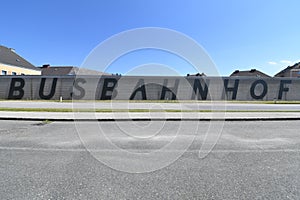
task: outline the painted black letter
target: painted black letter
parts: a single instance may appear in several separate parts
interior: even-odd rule
[[[257,81],[253,82],[252,86],[251,84],[250,93],[251,97],[257,100],[262,99],[264,98],[268,91],[268,88],[267,83],[263,80],[255,80]],[[260,95],[256,95],[255,93],[255,89],[258,84],[261,84],[263,87],[263,89]]]
[[[287,84],[291,84],[293,82],[290,80],[281,80],[280,83],[279,93],[278,96],[278,100],[281,100],[283,95],[283,92],[288,92],[289,90],[289,88],[288,87],[284,87],[286,83]]]
[[[235,100],[236,98],[239,84],[239,79],[236,79],[234,83],[234,87],[229,88],[228,85],[229,80],[227,79],[225,79],[224,82],[224,88],[227,99],[228,99],[228,92],[233,92],[232,94],[232,98],[230,99]]]
[[[171,100],[176,100],[176,96],[179,83],[179,80],[177,79],[175,80],[175,84],[173,88],[171,88],[167,87],[168,81],[168,79],[165,79],[163,84],[162,91],[160,99],[163,100],[165,100],[166,96],[166,94],[167,92],[171,94]]]
[[[51,89],[49,94],[48,95],[44,95],[44,90],[45,86],[46,78],[42,78],[40,87],[39,91],[39,95],[41,99],[49,100],[50,99],[54,96],[56,89],[57,78],[53,78]]]
[[[101,95],[101,100],[111,100],[112,98],[113,93],[114,89],[116,86],[118,81],[116,80],[118,79],[110,78],[106,78],[105,80],[104,78],[104,83]],[[111,92],[110,96],[109,94],[108,96],[107,92]]]
[[[25,86],[25,82],[24,79],[20,78],[12,78],[11,81],[10,88],[9,92],[8,99],[22,99],[23,95],[24,97],[24,92],[23,87]],[[16,96],[15,94],[14,96],[15,92],[19,93]],[[16,84],[17,82],[18,84],[18,85]]]
[[[72,98],[77,100],[81,99],[85,96],[85,92],[84,88],[80,87],[79,84],[80,83],[85,84],[86,82],[86,80],[82,78],[78,78],[74,81],[73,88]],[[80,92],[79,94],[75,94],[74,91],[74,89],[76,89]]]
[[[130,99],[130,100],[134,100],[136,95],[137,95],[137,92],[141,92],[142,98],[143,99],[137,99],[140,100],[147,100],[146,94],[146,90],[145,86],[144,81],[143,79],[140,79],[137,84],[133,93],[131,94]]]
[[[201,84],[199,79],[195,79],[194,82],[192,95],[191,99],[194,100],[196,95],[197,95],[197,100],[206,100],[207,99],[208,89],[209,80],[208,79],[205,83],[204,81],[204,90]],[[201,95],[201,99],[200,98]]]

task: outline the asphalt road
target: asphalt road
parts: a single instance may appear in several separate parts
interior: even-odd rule
[[[0,101],[0,108],[72,108],[85,108],[108,109],[165,109],[188,110],[230,110],[239,111],[243,110],[245,111],[250,110],[283,111],[300,111],[300,104],[269,104],[249,103],[211,102],[205,102],[197,103],[193,102],[167,103],[138,103],[118,102],[118,101],[110,103],[111,102],[92,102],[94,101],[86,102],[78,102],[74,103],[70,102],[66,102],[62,103],[58,102],[36,101]]]
[[[0,130],[0,199],[7,199],[300,199],[300,140],[299,133],[300,125],[299,121],[227,122],[196,122],[158,122],[102,122],[98,124],[91,122],[81,122],[77,124],[62,122],[44,123],[25,121],[0,121],[1,125]],[[135,164],[140,164],[139,160],[132,157],[124,157],[106,143],[105,138],[99,139],[90,133],[98,133],[101,128],[109,140],[121,149],[134,154],[147,153],[162,149],[170,141],[174,141],[175,136],[182,141],[166,151],[160,151],[163,156],[161,162],[179,152],[183,155],[170,164],[160,169],[145,173],[130,173],[119,171],[98,161],[102,159],[106,161],[115,161],[114,166],[134,171],[134,168],[125,168]],[[204,158],[199,158],[199,150],[203,144],[212,144],[218,142],[213,150]],[[94,157],[83,145],[83,141],[86,146],[95,148],[101,157]],[[209,129],[214,136],[206,140],[205,135]],[[182,144],[188,141],[193,141],[187,150]],[[221,138],[215,138],[219,135],[213,131],[222,128]],[[146,168],[152,163],[144,163]],[[196,124],[200,128],[195,132]],[[154,164],[160,163],[154,160]]]

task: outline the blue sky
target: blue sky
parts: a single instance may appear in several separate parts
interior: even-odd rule
[[[220,1],[214,0],[208,1],[194,0],[181,1],[171,0],[109,0],[105,1],[95,0],[78,1],[74,0],[35,0],[19,1],[11,0],[9,1],[1,1],[1,10],[0,14],[1,20],[0,44],[6,46],[15,48],[18,53],[35,65],[41,65],[47,63],[53,65],[69,65],[80,66],[89,53],[101,42],[115,34],[129,29],[145,27],[159,27],[171,29],[184,33],[197,41],[207,52],[215,63],[220,74],[225,76],[230,74],[237,69],[243,70],[255,68],[272,75],[284,68],[300,60],[300,28],[299,24],[300,18],[299,11],[300,1],[296,0],[232,0]],[[134,66],[152,62],[170,65],[176,69],[179,74],[194,73],[183,61],[159,51],[145,51],[129,55],[116,61],[108,70],[109,72],[126,74]]]

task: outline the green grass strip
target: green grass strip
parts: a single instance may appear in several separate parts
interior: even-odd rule
[[[132,103],[222,103],[227,104],[225,103],[236,104],[234,103],[241,104],[300,104],[300,101],[282,101],[284,100],[276,101],[249,101],[229,100],[225,101],[220,100],[220,101],[200,100],[73,100],[64,100],[61,102],[58,100],[7,100],[1,99],[0,102],[2,101],[21,102],[56,102],[65,103],[80,102],[85,103],[83,102],[91,103],[95,102],[96,103],[125,103],[123,102]]]

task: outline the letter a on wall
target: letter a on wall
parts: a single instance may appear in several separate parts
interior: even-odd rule
[[[130,97],[130,100],[147,100],[146,91],[144,80],[145,79],[140,79],[135,87],[134,91],[133,92]],[[141,98],[138,98],[139,93],[141,94]]]

